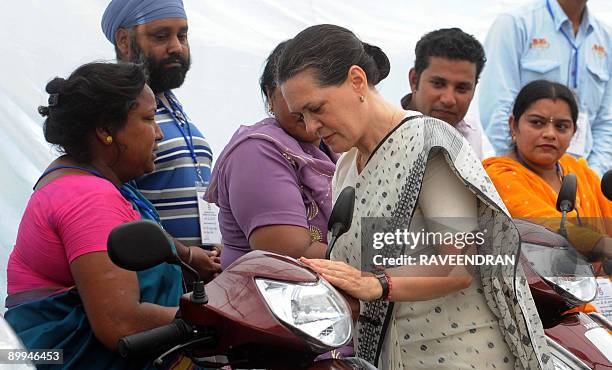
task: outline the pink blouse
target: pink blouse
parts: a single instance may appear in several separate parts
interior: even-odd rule
[[[94,176],[73,174],[58,178],[40,188],[32,194],[20,223],[16,243],[9,258],[7,271],[8,295],[37,288],[56,287],[69,287],[74,285],[69,264],[83,254],[106,250],[107,237],[112,229],[119,224],[140,219],[140,215],[120,193],[114,185],[108,181]]]

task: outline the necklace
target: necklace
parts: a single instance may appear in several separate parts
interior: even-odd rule
[[[536,174],[539,174],[529,165],[528,165],[522,156],[517,149],[516,153],[516,157],[518,160],[518,162],[532,172]],[[560,164],[558,160],[555,164],[555,167],[556,175],[558,179],[560,184],[562,184],[564,176],[563,177],[563,172]],[[539,176],[543,178],[541,175],[537,175]]]

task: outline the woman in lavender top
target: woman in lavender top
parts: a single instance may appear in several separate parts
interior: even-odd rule
[[[324,258],[327,239],[327,222],[332,208],[331,187],[337,156],[315,135],[307,133],[303,122],[299,116],[291,114],[274,78],[276,64],[286,42],[281,42],[269,56],[260,80],[260,87],[271,116],[251,126],[240,126],[221,154],[214,168],[206,197],[209,202],[214,202],[220,208],[219,221],[224,248],[221,258],[221,264],[224,269],[236,259],[254,249],[266,250],[295,257]]]

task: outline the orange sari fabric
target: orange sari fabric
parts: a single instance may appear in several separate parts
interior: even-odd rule
[[[492,157],[483,161],[483,165],[510,213],[513,217],[526,219],[554,230],[558,230],[561,213],[556,210],[556,204],[557,194],[547,182],[515,160],[505,157]],[[570,242],[588,258],[594,246],[601,237],[612,235],[612,202],[606,199],[601,190],[599,177],[589,168],[584,159],[578,160],[571,156],[566,154],[559,160],[564,176],[571,172],[577,176],[577,187],[576,206],[584,227],[579,227],[576,211],[568,213],[567,231]]]

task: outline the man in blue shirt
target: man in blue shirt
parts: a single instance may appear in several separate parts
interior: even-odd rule
[[[201,245],[200,225],[196,189],[196,182],[206,184],[210,178],[212,156],[211,149],[202,134],[185,113],[180,103],[171,90],[181,86],[190,67],[190,51],[187,34],[188,26],[182,0],[112,0],[107,8],[102,18],[102,28],[107,38],[114,44],[118,60],[127,61],[144,64],[149,75],[149,84],[157,98],[156,120],[164,135],[164,139],[158,142],[156,170],[136,180],[137,188],[155,205],[165,229],[174,237],[187,245]]]
[[[511,147],[508,120],[516,94],[526,83],[538,79],[546,79],[565,84],[577,94],[580,106],[578,129],[567,153],[586,158],[590,166],[601,175],[612,166],[612,84],[609,80],[612,72],[612,31],[589,12],[585,0],[538,0],[528,5],[501,15],[492,25],[485,42],[487,64],[482,74],[479,95],[480,115],[483,126],[498,155],[502,155]]]

